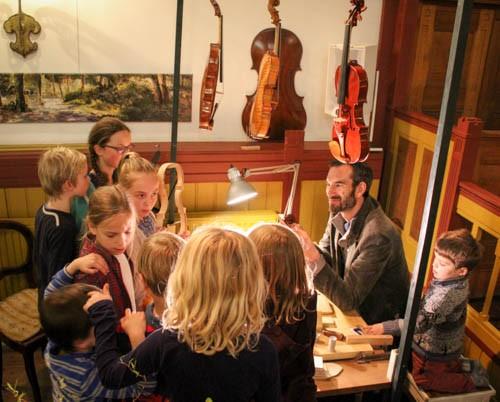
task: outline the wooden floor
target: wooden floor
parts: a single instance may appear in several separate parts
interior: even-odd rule
[[[21,354],[13,351],[3,344],[3,365],[2,394],[4,402],[16,402],[21,401],[30,402],[34,401],[31,389],[24,367],[24,362]],[[48,371],[43,361],[43,357],[41,351],[37,351],[35,355],[37,375],[41,390],[43,401],[51,401],[51,391],[50,380],[48,375]],[[17,389],[17,391],[24,394],[22,399],[17,398],[10,392],[4,388],[8,383]]]

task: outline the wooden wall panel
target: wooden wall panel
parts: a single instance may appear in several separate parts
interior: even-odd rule
[[[410,81],[410,87],[406,106],[409,111],[421,112],[434,117],[439,116],[455,15],[456,5],[432,2],[421,2],[418,25],[417,43],[413,59],[414,63]],[[500,26],[499,7],[476,5],[473,11],[466,48],[464,65],[457,104],[457,116],[479,116],[486,120],[494,119],[493,115],[498,114],[498,108],[492,107],[500,90],[500,79],[497,72],[499,60],[498,53],[499,45],[493,41],[500,36]],[[486,125],[486,128],[499,128],[499,126]]]
[[[418,182],[415,203],[413,210],[413,215],[410,230],[410,235],[417,241],[418,241],[425,202],[430,171],[432,163],[433,152],[427,149],[423,149],[423,157]]]
[[[417,147],[416,144],[411,142],[404,138],[400,138],[396,155],[395,170],[392,187],[397,190],[393,192],[388,211],[389,216],[400,228],[404,227],[406,217],[411,184],[412,174],[409,174],[414,170]]]
[[[479,153],[476,163],[474,178],[474,182],[489,191],[497,195],[500,195],[500,130],[483,130],[480,140]]]

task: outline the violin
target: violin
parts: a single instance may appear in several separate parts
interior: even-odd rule
[[[184,236],[188,234],[187,217],[186,209],[183,204],[182,195],[184,184],[184,175],[183,170],[180,164],[168,162],[162,164],[157,172],[160,182],[159,195],[160,193],[160,209],[156,216],[156,224],[161,227],[165,227],[170,231],[175,233],[175,222],[171,224],[165,221],[167,214],[169,204],[167,187],[165,182],[167,177],[166,172],[171,169],[176,169],[177,181],[175,187],[175,204],[179,214],[180,220],[180,226],[177,232],[180,236]]]
[[[201,129],[212,130],[214,122],[214,116],[217,110],[220,101],[216,101],[216,95],[222,95],[224,90],[217,91],[218,81],[222,87],[223,85],[222,45],[223,35],[223,17],[218,3],[214,0],[210,1],[215,10],[215,14],[219,19],[219,42],[210,44],[209,58],[205,70],[202,82],[200,98],[199,126]]]
[[[30,34],[39,34],[41,31],[41,26],[33,17],[22,12],[21,4],[21,0],[18,0],[18,14],[15,14],[5,21],[4,26],[5,31],[9,34],[15,33],[16,37],[15,42],[10,42],[10,48],[14,51],[25,57],[30,53],[35,51],[39,48],[37,42],[32,42],[30,38]]]
[[[275,28],[264,29],[256,35],[251,45],[252,69],[259,71],[259,77],[256,92],[252,95],[247,96],[247,101],[242,114],[242,123],[245,133],[251,138],[257,140],[274,140],[283,141],[285,130],[304,130],[306,123],[306,114],[302,102],[303,98],[296,94],[294,84],[295,71],[300,70],[300,60],[302,56],[302,46],[298,37],[292,32],[281,27],[280,17],[276,8],[279,4],[279,0],[269,0],[268,7]]]
[[[368,89],[367,72],[354,59],[348,62],[351,30],[361,18],[361,14],[366,8],[363,0],[350,0],[353,7],[350,11],[345,27],[342,58],[342,63],[335,72],[335,85],[338,106],[334,120],[329,148],[334,158],[341,162],[351,164],[364,161],[368,158],[369,150],[368,128],[365,124],[363,118],[363,103],[365,103]]]

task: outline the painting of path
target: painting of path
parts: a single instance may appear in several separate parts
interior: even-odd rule
[[[61,74],[0,74],[0,123],[61,122],[83,122],[96,121],[104,116],[114,116],[124,121],[141,122],[167,122],[172,120],[173,74],[79,74],[75,75]],[[181,75],[179,107],[179,122],[190,122],[192,106],[192,75]]]

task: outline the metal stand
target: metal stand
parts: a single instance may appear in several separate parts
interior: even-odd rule
[[[176,28],[175,45],[174,75],[173,92],[172,120],[171,135],[170,162],[176,163],[177,143],[178,122],[179,114],[180,77],[181,52],[182,36],[183,10],[183,0],[177,0]],[[175,197],[169,197],[169,202],[167,224],[174,224],[174,213],[176,209],[175,204]],[[170,178],[170,187],[169,194],[173,194],[177,179],[175,169],[171,169]]]
[[[466,46],[471,13],[474,0],[458,0],[457,8],[448,64],[434,152],[420,231],[416,258],[414,267],[400,344],[400,350],[395,369],[392,385],[392,392],[391,401],[400,401],[403,387],[405,383],[413,336],[420,300],[420,296],[422,289],[436,221],[436,215],[442,188],[445,169],[452,128],[455,120],[456,105]]]

